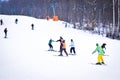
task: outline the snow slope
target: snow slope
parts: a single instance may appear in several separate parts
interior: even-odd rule
[[[0,80],[120,80],[120,75],[119,77],[120,71],[120,61],[119,55],[120,49],[120,41],[116,40],[109,39],[105,37],[100,36],[93,34],[89,34],[89,32],[85,32],[80,30],[76,30],[71,28],[64,28],[65,24],[64,25],[62,21],[55,22],[51,20],[49,21],[42,19],[36,19],[31,17],[21,16],[0,15],[0,18],[2,18],[4,22],[4,25],[0,26]],[[69,54],[70,44],[70,39],[73,39],[75,43],[77,56],[75,56],[69,55],[67,58],[64,54],[64,57],[55,56],[55,55],[59,55],[59,52],[52,52],[46,51],[49,49],[48,44],[49,39],[51,38],[54,40],[58,40],[61,35],[65,40],[67,45],[67,51]],[[96,63],[97,61],[97,53],[92,55],[92,52],[95,48],[96,43],[102,44],[103,42],[107,43],[106,55],[108,55],[109,56],[104,56],[104,60],[107,65],[103,65],[99,66],[100,65],[93,65],[90,63]],[[3,31],[6,26],[8,29],[8,38],[4,40],[4,33]],[[53,42],[53,45],[55,50],[59,50],[59,42]],[[33,22],[35,26],[35,30],[31,30],[31,25]],[[18,24],[13,23],[17,17],[19,19]]]

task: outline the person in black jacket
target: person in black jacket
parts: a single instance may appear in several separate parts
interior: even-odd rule
[[[3,25],[3,20],[1,18],[0,23],[0,25]]]
[[[15,21],[16,25],[18,23],[18,19],[16,17]]]
[[[34,24],[31,24],[32,30],[34,30]]]
[[[59,39],[55,42],[60,42],[60,51],[59,52],[63,51],[62,50],[62,45],[63,39],[60,35],[60,39]]]
[[[7,38],[7,32],[8,32],[7,28],[4,29],[5,37],[3,38]]]

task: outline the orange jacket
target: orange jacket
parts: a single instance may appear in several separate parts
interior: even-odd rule
[[[65,42],[62,42],[62,48],[66,48],[66,46]]]

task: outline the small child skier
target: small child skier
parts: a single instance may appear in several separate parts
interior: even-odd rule
[[[64,39],[61,43],[62,44],[62,48],[60,52],[60,55],[57,56],[63,56],[62,52],[64,51],[67,57],[68,55],[68,54],[66,50],[66,44]]]
[[[98,65],[104,64],[103,56],[105,52],[104,51],[101,46],[97,43],[96,44],[96,49],[91,53],[94,54],[96,52],[98,52],[98,62],[95,64]]]
[[[70,53],[71,55],[73,50],[75,56],[76,54],[75,47],[73,39],[71,39],[71,40],[70,47],[71,45],[70,51]]]
[[[49,50],[47,51],[54,51],[53,48],[52,42],[54,42],[54,40],[50,39],[48,43],[49,47]]]

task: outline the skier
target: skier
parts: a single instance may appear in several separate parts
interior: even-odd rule
[[[67,21],[65,24],[65,28],[67,28]]]
[[[68,54],[66,50],[66,44],[64,39],[61,43],[62,44],[62,48],[60,52],[60,55],[57,56],[63,56],[62,52],[64,51],[67,57],[68,55]]]
[[[53,48],[52,42],[54,42],[54,40],[50,39],[48,43],[49,47],[49,50],[47,51],[54,51]]]
[[[98,52],[98,62],[95,64],[98,65],[105,64],[103,59],[104,51],[101,46],[100,47],[98,43],[96,43],[96,49],[91,53],[94,54],[97,50]]]
[[[1,18],[0,23],[0,25],[3,25],[3,20]]]
[[[18,19],[16,17],[15,21],[16,25],[18,23]]]
[[[34,30],[34,24],[31,24],[32,30]]]
[[[47,21],[51,18],[49,16],[46,17]]]
[[[5,37],[3,38],[7,38],[7,32],[8,32],[7,28],[4,29]]]
[[[60,48],[59,52],[63,51],[62,50],[62,43],[63,39],[60,35],[60,39],[55,42],[60,42]]]
[[[73,39],[71,39],[71,43],[70,46],[71,46],[70,50],[70,54],[72,54],[72,50],[74,52],[74,56],[76,54],[75,47]]]

